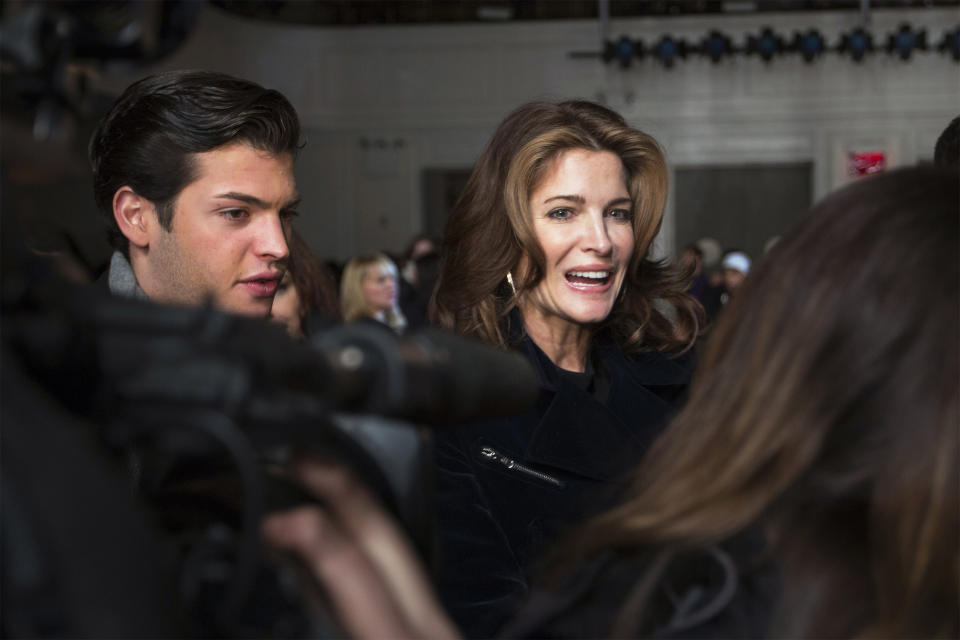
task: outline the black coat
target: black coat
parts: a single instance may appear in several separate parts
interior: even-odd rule
[[[595,392],[583,389],[565,376],[529,338],[523,338],[519,350],[534,364],[542,390],[536,407],[523,414],[505,419],[480,421],[437,433],[437,494],[441,547],[440,596],[467,637],[491,637],[513,612],[527,590],[527,569],[564,529],[577,524],[613,502],[625,476],[660,431],[682,397],[690,376],[685,364],[655,352],[628,357],[608,338],[598,337],[591,359],[602,383]]]

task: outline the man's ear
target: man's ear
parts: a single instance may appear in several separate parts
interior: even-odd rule
[[[150,231],[150,226],[157,223],[155,208],[151,202],[139,195],[130,186],[122,186],[115,194],[113,200],[113,213],[120,230],[130,243],[138,247],[145,248],[149,245]]]

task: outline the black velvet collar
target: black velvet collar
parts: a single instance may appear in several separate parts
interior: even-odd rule
[[[605,332],[596,337],[592,350],[593,364],[609,377],[610,387],[607,403],[601,403],[571,381],[560,376],[557,367],[528,336],[523,335],[517,347],[528,356],[538,374],[543,392],[542,402],[547,406],[527,445],[526,457],[531,462],[558,468],[596,479],[609,480],[620,476],[638,462],[639,457],[662,427],[673,405],[666,397],[680,396],[680,389],[663,389],[667,387],[685,387],[689,381],[689,371],[681,364],[656,351],[630,356],[625,355]],[[522,332],[522,321],[518,311],[511,314],[511,337],[518,328]]]

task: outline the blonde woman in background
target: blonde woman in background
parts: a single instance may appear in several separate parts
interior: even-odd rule
[[[384,254],[376,252],[353,258],[345,265],[341,281],[341,305],[344,321],[348,323],[368,318],[383,323],[398,333],[402,333],[408,324],[397,303],[398,279],[398,270],[394,263]]]

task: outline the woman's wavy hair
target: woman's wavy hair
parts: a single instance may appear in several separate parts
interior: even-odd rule
[[[699,305],[685,293],[686,277],[665,262],[653,261],[648,256],[652,241],[659,230],[667,194],[667,169],[662,150],[652,137],[627,125],[623,118],[607,108],[587,101],[567,101],[558,103],[536,102],[521,106],[503,121],[480,157],[446,225],[441,272],[431,308],[432,320],[441,326],[504,348],[509,345],[508,315],[523,294],[537,286],[545,272],[545,258],[534,234],[528,199],[560,154],[569,150],[611,151],[622,160],[634,209],[633,227],[635,246],[620,296],[608,318],[603,322],[626,352],[652,348],[677,352],[693,343],[700,321]],[[529,257],[529,268],[519,275],[517,269],[524,255]],[[508,271],[513,273],[516,294],[505,281]]]
[[[608,548],[659,554],[659,568],[678,552],[720,542],[755,526],[764,531],[782,583],[769,637],[958,637],[960,630],[960,532],[959,403],[960,390],[960,320],[958,240],[958,173],[922,166],[868,178],[828,197],[760,262],[719,320],[707,343],[686,406],[642,460],[630,500],[586,525],[560,555],[569,565]],[[643,620],[650,590],[622,611],[614,635],[627,635]],[[656,576],[646,575],[643,584],[656,585]]]
[[[385,254],[377,252],[351,258],[345,266],[341,278],[340,298],[343,317],[344,321],[349,323],[365,317],[370,318],[377,318],[376,311],[369,306],[364,296],[362,284],[364,280],[371,271],[386,269],[392,272],[399,284],[399,276],[397,268],[393,261]],[[384,313],[384,322],[398,332],[402,332],[406,327],[406,319],[398,306],[394,304],[394,308]]]
[[[291,282],[297,292],[299,300],[298,312],[301,330],[306,334],[317,316],[325,320],[331,321],[340,320],[340,306],[337,293],[337,287],[334,277],[328,268],[316,258],[308,244],[296,231],[292,231],[289,243],[289,254],[287,267],[291,277]]]

